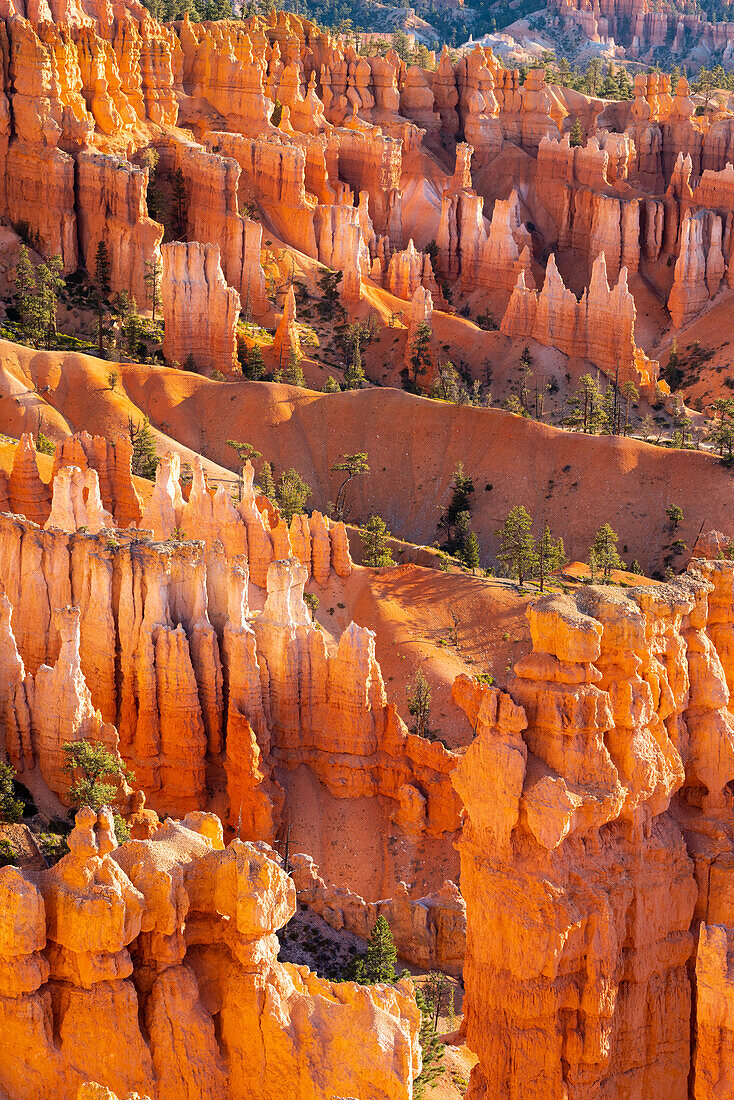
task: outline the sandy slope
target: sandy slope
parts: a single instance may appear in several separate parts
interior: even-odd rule
[[[497,548],[494,532],[515,504],[524,504],[535,518],[564,537],[569,556],[583,559],[595,530],[607,520],[619,531],[622,554],[639,560],[645,569],[659,568],[670,537],[665,518],[665,507],[677,502],[686,516],[678,535],[690,545],[702,524],[734,535],[731,505],[734,476],[708,454],[661,449],[635,440],[570,433],[499,411],[449,405],[386,388],[325,395],[269,383],[219,383],[185,372],[132,364],[118,364],[119,382],[114,393],[105,382],[110,365],[80,354],[38,352],[0,341],[0,430],[17,437],[24,428],[35,429],[41,412],[47,434],[56,438],[81,427],[111,437],[126,429],[128,416],[148,415],[164,450],[172,439],[183,448],[199,452],[216,467],[234,469],[228,438],[251,442],[280,470],[295,465],[314,490],[309,506],[324,509],[340,484],[331,467],[344,452],[366,451],[373,472],[349,490],[352,519],[361,520],[378,511],[397,535],[415,542],[432,544],[455,464],[461,459],[476,483],[473,521],[487,561]],[[10,394],[22,384],[26,388],[18,401]]]

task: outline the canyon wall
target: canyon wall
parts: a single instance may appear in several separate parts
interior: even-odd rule
[[[518,663],[507,695],[460,676],[453,694],[477,729],[477,737],[452,776],[468,815],[460,840],[462,891],[467,903],[466,1005],[468,1040],[480,1056],[467,1096],[586,1097],[591,1095],[699,1098],[719,1096],[729,1075],[728,955],[731,932],[729,872],[733,847],[730,782],[734,773],[734,714],[730,708],[734,565],[727,561],[696,561],[685,576],[667,585],[621,591],[587,587],[574,596],[541,596],[529,609],[533,652]]]
[[[255,497],[253,467],[243,470],[242,498],[236,506],[222,487],[210,493],[197,461],[186,501],[181,488],[177,454],[162,459],[153,492],[137,526],[120,529],[104,506],[94,459],[109,467],[108,452],[83,436],[60,447],[66,455],[85,454],[88,467],[58,466],[44,529],[19,515],[0,514],[0,580],[3,590],[0,641],[5,678],[0,700],[5,751],[18,772],[37,766],[50,789],[65,799],[69,781],[63,771],[63,743],[84,738],[103,741],[130,766],[153,811],[178,815],[210,806],[218,810],[230,830],[249,839],[275,841],[292,813],[289,774],[306,769],[327,797],[346,800],[373,799],[397,836],[410,837],[410,860],[387,861],[386,882],[421,881],[421,851],[441,851],[450,862],[460,807],[448,777],[457,757],[442,745],[409,733],[388,698],[375,653],[375,634],[352,623],[338,638],[330,638],[313,622],[303,598],[304,585],[334,593],[353,570],[345,528],[318,513],[294,516],[290,528],[265,498]],[[405,920],[400,948],[434,960],[452,950],[445,936],[418,932]],[[368,909],[363,902],[342,920],[361,932]],[[439,923],[457,901],[433,901]]]
[[[349,983],[331,984],[303,968],[277,962],[277,932],[297,910],[295,884],[261,848],[235,839],[227,848],[197,831],[195,823],[167,822],[151,840],[131,841],[118,848],[111,815],[80,809],[66,855],[57,865],[36,874],[11,867],[0,868],[0,1012],[3,1034],[0,1087],[17,1100],[74,1100],[83,1082],[92,1081],[124,1097],[130,1092],[181,1100],[195,1095],[236,1100],[282,1097],[286,1081],[298,1096],[359,1095],[378,1100],[409,1100],[421,1063],[418,1030],[420,1018],[410,981],[369,988]]]

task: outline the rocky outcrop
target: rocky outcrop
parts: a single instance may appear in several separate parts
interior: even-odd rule
[[[12,469],[7,481],[6,494],[11,511],[41,524],[45,523],[50,513],[51,495],[49,488],[41,479],[37,465],[35,443],[33,437],[29,432],[21,436],[15,452]]]
[[[727,957],[730,922],[728,870],[734,838],[729,820],[728,778],[734,774],[734,727],[727,678],[734,613],[731,601],[731,562],[695,562],[688,575],[669,585],[616,593],[589,587],[573,597],[545,596],[528,609],[534,650],[517,664],[508,695],[460,676],[453,693],[478,733],[452,777],[468,815],[460,843],[462,891],[467,902],[466,1010],[468,1040],[481,1057],[467,1095],[578,1096],[629,1089],[644,1095],[688,1096],[690,1074],[695,1096],[709,1097],[728,1076],[729,1022],[724,1000],[730,981]],[[634,920],[641,911],[656,912],[656,921]]]
[[[293,360],[298,361],[302,356],[300,340],[296,323],[296,311],[295,294],[292,284],[286,294],[282,316],[275,333],[273,344],[273,352],[276,364],[281,371],[285,370]]]
[[[276,931],[296,912],[294,883],[265,852],[239,841],[220,851],[191,824],[168,822],[152,839],[117,846],[111,815],[81,809],[69,839],[70,852],[55,867],[31,877],[10,866],[0,870],[0,1006],[6,1053],[0,1065],[0,1088],[20,1100],[51,1094],[66,1097],[137,1093],[180,1100],[196,1093],[214,1098],[248,1095],[255,1072],[263,1100],[281,1095],[286,1081],[297,1095],[354,1095],[363,1089],[365,1055],[370,1063],[371,1093],[377,1100],[408,1100],[421,1064],[418,1037],[419,1016],[410,981],[371,988],[326,982],[304,968],[278,963]],[[345,1058],[343,1035],[359,1036],[359,1059]],[[278,1063],[277,1075],[261,1068]]]
[[[720,217],[708,211],[691,212],[686,210],[680,230],[680,254],[675,264],[674,281],[668,301],[668,306],[674,326],[679,327],[697,315],[719,290],[726,266],[722,250],[722,222]]]
[[[52,483],[61,467],[75,466],[83,471],[88,469],[96,471],[103,508],[112,514],[117,526],[124,527],[138,524],[142,513],[141,502],[134,484],[131,471],[132,446],[128,437],[120,436],[112,441],[82,431],[64,439],[55,448],[52,476]],[[22,509],[15,509],[25,515]]]
[[[98,537],[80,530],[70,534],[51,525],[44,531],[19,517],[0,517],[0,580],[8,599],[0,650],[8,680],[1,697],[7,750],[19,765],[36,758],[49,787],[64,797],[69,779],[63,772],[63,742],[80,738],[103,741],[130,766],[153,811],[180,814],[205,808],[207,768],[227,789],[220,797],[230,828],[257,839],[273,839],[289,806],[277,776],[306,767],[331,798],[375,798],[390,807],[397,837],[409,832],[414,844],[438,846],[448,854],[459,823],[459,805],[448,778],[456,758],[440,744],[409,734],[388,699],[375,653],[374,634],[353,624],[332,644],[313,623],[302,597],[305,582],[325,586],[351,571],[345,530],[319,514],[294,518],[290,531],[280,517],[259,512],[252,487],[253,467],[246,467],[242,502],[237,510],[221,488],[211,497],[197,462],[187,502],[178,483],[178,455],[162,460],[153,495],[141,522],[169,541],[155,544],[146,533],[104,530]],[[248,607],[248,576],[256,582],[265,570],[267,591],[262,612]],[[300,555],[287,561],[274,558],[277,544]],[[66,484],[62,467],[55,485]]]
[[[198,371],[218,371],[228,374],[237,370],[237,328],[240,310],[240,294],[226,284],[220,265],[220,251],[217,245],[190,242],[165,244],[162,249],[163,269],[161,284],[162,308],[165,326],[163,353],[168,362],[182,366],[192,363]]]
[[[74,466],[65,466],[57,470],[53,482],[53,491],[50,515],[44,526],[48,528],[57,528],[68,533],[73,533],[80,529],[85,530],[92,534],[98,534],[102,529],[113,525],[112,516],[104,510],[100,496],[98,475],[94,469],[83,470]]]
[[[505,334],[521,338],[531,336],[546,346],[555,347],[567,354],[586,358],[600,368],[610,377],[621,383],[630,378],[639,387],[652,387],[657,379],[658,364],[647,358],[635,344],[634,329],[636,310],[634,299],[627,286],[627,272],[623,267],[617,284],[610,289],[607,280],[605,257],[603,251],[595,260],[589,287],[579,300],[564,285],[553,255],[549,258],[544,285],[540,293],[527,285],[525,272],[521,270],[500,327]]]

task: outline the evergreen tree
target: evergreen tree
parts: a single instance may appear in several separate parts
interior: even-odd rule
[[[72,781],[67,794],[71,803],[75,807],[87,806],[96,811],[117,801],[119,786],[123,778],[130,781],[133,777],[117,755],[110,752],[104,744],[97,742],[90,743],[85,740],[63,743],[62,748],[64,756],[63,770],[70,776]]]
[[[15,296],[16,304],[20,317],[21,330],[26,339],[30,339],[34,328],[36,289],[35,272],[25,245],[20,245],[15,276]]]
[[[148,169],[148,182],[146,192],[146,203],[149,217],[160,222],[165,212],[165,204],[157,174],[159,159],[159,151],[152,146],[148,146],[140,152],[139,156],[142,166]]]
[[[590,569],[593,558],[592,576],[596,569],[600,569],[602,576],[602,583],[610,583],[612,570],[624,569],[624,565],[617,551],[618,536],[607,522],[597,532],[590,550]]]
[[[395,967],[397,960],[397,952],[392,934],[387,920],[381,914],[376,920],[369,938],[366,953],[358,959],[355,967],[356,975],[356,980],[363,984],[391,984],[397,982],[397,975]]]
[[[669,520],[673,531],[675,531],[683,520],[684,516],[682,509],[677,505],[672,505],[667,508],[665,513]]]
[[[332,472],[341,472],[346,474],[338,490],[334,508],[336,518],[343,519],[344,515],[346,492],[348,485],[355,478],[369,473],[370,469],[367,459],[367,453],[362,452],[341,456],[338,462],[331,467]]]
[[[628,433],[629,419],[629,413],[630,405],[635,405],[639,399],[639,394],[634,384],[631,380],[626,380],[621,387],[621,395],[625,402],[625,407],[622,433],[625,437]]]
[[[304,374],[295,351],[292,347],[289,353],[288,365],[285,375],[285,382],[290,385],[306,389],[306,383]]]
[[[717,415],[705,438],[707,442],[713,443],[723,462],[727,465],[731,465],[734,459],[734,398],[719,398],[711,404]]]
[[[105,240],[101,239],[97,247],[95,258],[95,291],[97,308],[98,330],[98,353],[100,358],[104,358],[104,321],[109,303],[109,297],[111,289],[110,278],[111,267],[108,249]]]
[[[452,362],[439,363],[437,377],[432,387],[430,396],[435,399],[442,400],[457,404],[468,404],[469,396],[461,381],[460,377]]]
[[[37,289],[39,322],[45,336],[46,349],[50,348],[57,332],[56,323],[56,314],[58,298],[65,285],[65,281],[62,274],[63,270],[63,260],[57,255],[52,257],[45,263],[40,264],[36,270],[36,283]]]
[[[567,564],[563,539],[554,540],[547,524],[537,545],[536,564],[536,574],[539,579],[540,592],[543,592],[546,578]]]
[[[424,738],[432,739],[429,726],[431,701],[432,697],[429,684],[422,670],[418,669],[413,682],[408,684],[406,690],[409,714],[413,720],[410,731]]]
[[[466,513],[470,516],[472,508],[471,497],[475,490],[473,480],[464,473],[463,463],[459,461],[454,470],[451,485],[451,496],[447,508],[441,515],[438,522],[438,528],[445,532],[447,550],[451,553],[455,552],[460,541],[456,530],[458,518],[462,513]],[[466,529],[465,533],[468,533],[468,523]]]
[[[257,381],[263,379],[265,372],[265,367],[263,357],[259,345],[255,343],[249,348],[242,342],[238,347],[238,357],[243,375],[247,380]]]
[[[133,299],[132,307],[123,324],[123,332],[127,355],[132,360],[137,360],[139,354],[142,329],[140,318],[137,313]]]
[[[629,572],[633,574],[639,575],[643,575],[643,571],[638,561],[634,559],[631,564],[629,568]]]
[[[379,568],[395,565],[387,541],[392,537],[383,519],[374,514],[360,530],[360,536],[362,543],[362,554],[364,566]]]
[[[426,374],[431,362],[430,348],[432,337],[432,331],[428,322],[422,321],[417,327],[411,348],[410,363],[412,374],[411,382],[414,390],[418,391],[418,379]]]
[[[572,126],[570,133],[570,145],[573,147],[580,147],[583,142],[583,131],[582,131],[580,119],[576,118]]]
[[[295,469],[291,468],[283,473],[279,478],[277,490],[277,504],[280,512],[289,526],[294,515],[304,513],[306,501],[312,495],[312,491]]]
[[[227,439],[225,444],[235,451],[241,466],[250,461],[253,465],[261,456],[261,452],[255,449],[252,444],[240,442],[233,439]]]
[[[326,380],[323,390],[324,393],[336,393],[341,392],[339,384],[333,377],[329,375]]]
[[[518,580],[521,588],[527,575],[531,576],[536,558],[534,539],[531,532],[532,520],[524,506],[516,506],[509,514],[503,527],[496,532],[500,540],[500,548],[497,557],[510,571],[512,576]]]
[[[132,418],[128,418],[128,425],[129,437],[132,444],[132,455],[131,466],[133,474],[148,480],[154,480],[158,464],[160,460],[157,454],[155,440],[147,416],[140,425],[133,424]]]
[[[303,599],[310,612],[312,621],[315,621],[316,612],[318,608],[320,601],[318,596],[312,593],[304,593]]]
[[[479,565],[480,557],[479,545],[476,534],[472,531],[470,531],[464,543],[462,558],[464,564],[474,572]]]
[[[357,331],[353,334],[352,341],[352,350],[351,359],[344,376],[345,390],[361,389],[366,380],[361,361],[361,352],[360,348],[361,334],[357,325]]]
[[[427,1089],[435,1084],[444,1071],[442,1063],[445,1053],[445,1045],[439,1038],[435,1021],[436,1015],[436,1009],[434,1003],[416,986],[416,1002],[421,1014],[421,1022],[419,1032],[419,1039],[422,1056],[422,1067],[421,1072],[414,1082],[414,1100],[422,1100]]]
[[[7,823],[17,823],[22,819],[24,808],[24,802],[16,797],[14,785],[15,775],[10,764],[0,761],[0,822]]]
[[[276,504],[277,492],[275,482],[273,477],[271,464],[268,462],[263,462],[261,466],[258,478],[258,484],[261,492],[271,503]]]
[[[160,287],[161,273],[161,264],[157,254],[154,254],[153,259],[145,261],[145,269],[144,282],[146,287],[147,303],[151,309],[152,313],[152,320],[155,321],[156,315],[156,310],[161,309]]]
[[[331,319],[334,314],[343,310],[339,301],[339,285],[343,277],[343,272],[337,272],[327,268],[319,276],[318,280],[321,296],[316,302],[316,307],[321,318],[325,320]]]
[[[185,177],[182,170],[179,166],[174,173],[172,183],[172,232],[174,239],[181,240],[185,238],[187,230],[187,212],[188,200]]]
[[[565,423],[569,426],[574,427],[588,434],[595,434],[608,425],[609,419],[603,395],[597,383],[588,372],[581,377],[578,390],[566,401],[572,410]]]

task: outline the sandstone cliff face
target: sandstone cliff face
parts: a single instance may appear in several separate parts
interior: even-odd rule
[[[165,330],[163,352],[166,359],[184,366],[190,359],[199,371],[218,370],[225,375],[237,369],[237,342],[236,331],[240,309],[239,293],[225,283],[220,264],[219,246],[192,242],[166,244],[162,248],[163,267],[161,294]]]
[[[133,483],[131,472],[132,446],[128,438],[123,436],[110,441],[83,431],[66,438],[55,449],[52,477],[52,483],[61,467],[77,466],[82,471],[89,469],[96,471],[102,505],[113,516],[117,527],[137,526],[142,513],[141,502]],[[21,507],[13,507],[12,511],[28,515]],[[31,514],[27,518],[36,518]]]
[[[635,343],[634,328],[636,309],[633,296],[628,289],[626,268],[622,268],[617,284],[610,289],[607,280],[605,257],[603,251],[595,260],[589,287],[579,300],[564,285],[553,255],[549,258],[544,285],[540,292],[527,285],[525,271],[521,268],[501,325],[501,330],[508,335],[519,337],[533,336],[540,343],[589,360],[611,377],[623,382],[630,378],[639,387],[650,389],[657,379],[658,364],[648,359]]]
[[[4,1039],[0,1085],[9,1095],[27,1100],[43,1095],[59,1100],[136,1093],[179,1100],[195,1095],[246,1100],[256,1080],[258,1096],[275,1099],[287,1084],[298,1096],[359,1095],[378,1100],[407,1100],[420,1067],[419,1018],[410,982],[370,989],[347,983],[334,986],[301,967],[277,963],[277,932],[296,909],[295,886],[265,851],[239,841],[220,851],[190,823],[166,823],[150,841],[132,841],[118,848],[111,817],[85,809],[78,813],[68,855],[51,869],[30,877],[11,867],[0,869],[0,1007]],[[345,1057],[344,1036],[358,1039],[359,1058]]]
[[[573,597],[543,596],[528,610],[534,650],[518,664],[508,695],[459,677],[453,696],[477,728],[477,737],[454,772],[453,780],[468,814],[460,843],[462,890],[467,902],[466,998],[468,1039],[480,1055],[467,1096],[581,1097],[595,1094],[689,1097],[689,1074],[696,1098],[714,1096],[728,1081],[731,1026],[725,1000],[730,983],[728,881],[731,842],[729,777],[734,773],[734,724],[727,680],[734,610],[730,598],[733,568],[730,562],[695,562],[689,574],[673,584],[615,594],[591,587]]]
[[[246,467],[242,500],[237,509],[222,488],[210,495],[197,462],[187,502],[178,482],[178,455],[162,460],[153,493],[140,523],[149,533],[103,528],[97,537],[88,531],[92,494],[81,505],[69,488],[83,475],[72,466],[56,472],[51,520],[44,531],[18,516],[0,516],[0,580],[7,595],[0,648],[8,679],[1,698],[7,751],[20,769],[36,760],[50,788],[64,797],[69,781],[62,771],[64,741],[84,737],[105,742],[129,764],[153,811],[183,814],[207,805],[206,775],[216,775],[228,826],[252,838],[273,840],[289,807],[275,771],[307,768],[332,798],[388,800],[398,837],[409,832],[415,845],[432,844],[449,853],[459,822],[459,804],[448,779],[456,757],[442,746],[409,734],[386,695],[371,632],[352,624],[333,645],[314,626],[303,599],[303,584],[329,585],[352,570],[345,530],[319,514],[295,517],[289,530],[281,518],[259,510],[254,495],[252,466]],[[427,931],[406,937],[406,949],[421,957],[436,957],[435,936]],[[262,612],[248,606],[248,582],[268,588]]]

